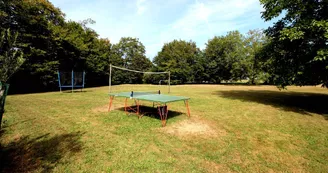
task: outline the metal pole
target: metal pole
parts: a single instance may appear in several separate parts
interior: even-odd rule
[[[170,93],[170,71],[167,73],[169,73],[169,77],[168,81],[169,89],[168,93]]]
[[[62,92],[61,87],[60,77],[60,73],[61,72],[57,71],[58,75],[58,80],[60,91],[61,92]]]
[[[83,81],[81,90],[81,92],[84,87],[85,81],[85,71],[83,71]]]
[[[71,74],[72,76],[70,77],[72,77],[71,81],[72,89],[72,94],[74,89],[74,88],[73,84],[74,86],[74,74],[73,69]]]
[[[111,77],[112,65],[110,63],[110,67],[109,71],[110,69],[109,76],[109,93],[111,93]]]

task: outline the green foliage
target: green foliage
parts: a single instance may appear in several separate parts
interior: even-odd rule
[[[93,44],[91,46],[90,53],[88,57],[87,55],[86,61],[86,65],[90,71],[95,72],[93,73],[108,75],[109,73],[108,66],[109,68],[110,61],[110,57],[109,59],[111,47],[110,41],[107,39],[96,39],[98,40],[94,40]]]
[[[193,75],[192,73],[195,82],[197,83],[201,83],[205,81],[210,81],[210,77],[206,72],[207,63],[207,59],[204,52],[202,51],[201,51],[195,56],[194,60],[194,64],[192,65],[192,69]]]
[[[205,54],[207,61],[206,72],[210,77],[210,82],[219,83],[224,80],[227,81],[232,79],[236,80],[237,79],[241,79],[245,77],[244,75],[246,70],[244,66],[241,62],[245,60],[246,56],[245,51],[243,37],[238,31],[233,31],[224,36],[216,36],[212,39],[210,39],[206,45]]]
[[[119,43],[113,45],[111,49],[110,58],[110,63],[114,65],[124,67],[130,69],[142,71],[148,71],[152,67],[152,63],[151,62],[145,55],[145,46],[138,40],[140,39],[129,37],[124,37],[120,39]],[[139,73],[128,72],[119,70],[113,70],[113,80],[114,84],[117,83],[143,83],[143,74]]]
[[[246,51],[246,59],[243,59],[242,63],[246,69],[245,74],[248,77],[249,81],[247,81],[251,84],[256,84],[267,80],[267,76],[268,75],[263,72],[263,66],[264,66],[263,62],[259,61],[258,57],[263,46],[268,43],[268,39],[265,35],[262,30],[250,30],[247,34],[245,39]]]
[[[57,68],[58,61],[56,61],[57,58],[56,43],[52,36],[52,28],[55,26],[61,26],[64,22],[63,13],[47,1],[35,0],[30,1],[16,0],[18,1],[8,0],[1,3],[0,11],[2,11],[1,22],[1,28],[5,29],[9,28],[14,32],[18,32],[19,36],[17,39],[17,48],[22,50],[26,59],[26,63],[22,67],[25,73],[18,73],[18,75],[22,74],[24,75],[18,77],[14,75],[12,80],[18,80],[21,78],[31,78],[31,75],[40,80],[41,78],[41,83],[47,84],[55,80],[54,77],[49,81],[49,76],[55,76],[53,70]]]
[[[143,77],[143,83],[152,84],[153,84],[160,85],[158,84],[164,85],[168,84],[169,74],[144,74]],[[153,65],[148,71],[156,72],[160,71],[157,66],[155,66]],[[171,79],[170,84],[173,84],[172,80]]]
[[[171,73],[171,80],[174,81],[176,80],[176,83],[180,83],[193,82],[195,81],[194,75],[193,66],[195,63],[196,57],[199,56],[200,51],[197,47],[195,42],[189,41],[189,42],[181,40],[174,40],[174,41],[164,44],[161,51],[160,51],[154,59],[153,62],[155,64],[157,72],[158,71],[170,71]]]
[[[15,39],[12,48],[1,52],[1,60],[11,57],[14,66],[22,63],[22,53],[26,60],[20,69],[10,80],[13,89],[18,89],[21,83],[33,83],[30,87],[37,91],[45,88],[50,89],[57,86],[57,71],[80,71],[84,70],[88,73],[86,80],[87,86],[108,85],[109,64],[141,71],[171,71],[171,84],[196,83],[217,83],[231,81],[237,81],[247,79],[250,84],[254,84],[265,81],[282,87],[293,84],[302,85],[323,83],[328,86],[328,50],[327,46],[328,38],[327,1],[286,1],[260,0],[266,10],[261,15],[266,20],[270,20],[284,13],[284,17],[263,33],[261,30],[251,30],[247,35],[243,35],[237,31],[228,32],[226,36],[216,36],[208,41],[205,50],[201,51],[193,41],[177,40],[164,44],[161,50],[154,58],[152,63],[145,55],[145,47],[138,38],[124,37],[116,44],[111,44],[109,40],[98,38],[98,34],[88,26],[96,22],[91,19],[87,19],[80,22],[70,21],[65,21],[64,15],[61,11],[48,1],[42,0],[8,0],[0,2],[0,29],[5,31],[9,29]],[[113,71],[112,84],[131,83],[167,83],[168,74],[157,75],[138,74],[115,69]],[[5,71],[16,69],[3,66]],[[8,78],[5,73],[1,72],[4,78]]]
[[[81,22],[67,21],[64,20],[64,15],[59,9],[54,7],[49,1],[39,0],[24,1],[24,0],[9,0],[0,2],[0,29],[6,29],[10,28],[13,32],[19,32],[16,47],[23,52],[26,59],[21,71],[14,75],[10,82],[15,83],[19,83],[25,80],[30,82],[35,90],[46,87],[49,88],[57,86],[57,71],[70,71],[73,69],[76,71],[86,70],[89,74],[91,84],[96,83],[99,76],[103,76],[107,74],[109,63],[109,52],[111,46],[109,40],[98,39],[98,34],[86,25],[95,23],[90,18]],[[17,85],[12,85],[15,90],[15,86],[20,87]]]
[[[23,58],[23,54],[22,51],[18,48],[16,44],[16,40],[18,35],[18,33],[12,33],[9,28],[0,32],[0,81],[5,82],[11,77],[24,62],[26,60]]]
[[[313,0],[309,1],[293,0],[260,0],[265,9],[261,16],[267,21],[272,19],[284,13],[283,17],[272,27],[269,27],[266,31],[267,35],[271,38],[271,43],[266,46],[262,59],[272,66],[267,71],[272,74],[272,80],[277,86],[284,87],[292,84],[301,85],[313,84],[312,85],[322,84],[327,87],[328,85],[328,61],[327,57],[328,53],[328,49],[327,45],[328,39],[328,1],[319,1]]]

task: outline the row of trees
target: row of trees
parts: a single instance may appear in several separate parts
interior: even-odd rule
[[[301,85],[314,84],[320,84],[328,85],[328,21],[328,3],[324,1],[308,1],[304,2],[284,0],[277,4],[275,0],[260,0],[265,10],[261,17],[268,21],[278,16],[284,11],[285,16],[271,27],[264,31],[260,30],[252,30],[243,35],[237,31],[228,32],[225,36],[217,36],[207,41],[205,50],[200,50],[193,41],[175,40],[165,44],[151,62],[145,55],[145,46],[136,38],[124,37],[116,44],[111,44],[109,40],[100,38],[96,32],[86,26],[95,22],[90,19],[78,22],[65,20],[65,15],[48,1],[40,0],[7,0],[0,2],[0,28],[1,32],[0,71],[1,80],[5,80],[6,75],[18,69],[9,67],[7,59],[11,59],[9,65],[16,67],[23,64],[10,80],[12,91],[37,91],[55,89],[57,85],[57,71],[80,71],[84,70],[87,72],[86,79],[88,86],[108,85],[109,64],[142,71],[171,71],[172,83],[217,83],[247,79],[252,84],[263,82],[272,83],[282,87],[293,84]],[[113,83],[157,83],[161,80],[168,78],[163,76],[134,74],[118,70],[114,70],[113,75]]]
[[[0,26],[1,40],[0,63],[1,67],[0,72],[1,81],[7,81],[9,76],[22,64],[19,70],[10,78],[11,87],[11,91],[19,92],[48,90],[57,88],[57,71],[72,71],[70,70],[80,71],[84,70],[88,73],[87,78],[88,86],[103,85],[108,84],[109,63],[118,65],[136,69],[148,69],[151,65],[151,61],[145,57],[145,48],[137,39],[131,38],[122,38],[119,44],[112,45],[108,39],[99,38],[97,33],[86,25],[95,23],[90,19],[78,22],[72,21],[65,21],[65,15],[59,9],[54,7],[49,1],[39,0],[33,0],[29,1],[21,0],[7,0],[5,1],[0,1]],[[125,79],[123,76],[118,79]]]
[[[175,40],[164,45],[162,49],[153,60],[154,65],[153,70],[158,71],[171,71],[171,78],[174,83],[218,83],[230,81],[235,81],[248,78],[250,83],[254,84],[259,81],[266,78],[263,78],[265,74],[262,69],[260,63],[255,60],[264,44],[268,41],[264,34],[261,30],[251,30],[245,36],[237,31],[228,32],[226,36],[216,36],[208,41],[204,50],[197,48],[196,43],[192,41]],[[154,75],[154,81],[158,80]]]

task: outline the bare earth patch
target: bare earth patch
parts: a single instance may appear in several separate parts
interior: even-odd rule
[[[91,112],[98,113],[108,112],[108,104],[104,105],[97,107],[91,110],[93,111]],[[113,105],[111,109],[112,111],[113,109]]]
[[[194,120],[190,119],[181,122],[169,127],[170,126],[166,126],[165,128],[165,132],[176,135],[180,136],[189,135],[194,135],[207,137],[212,136],[216,136],[218,135],[223,136],[227,133],[226,132],[225,130],[215,130],[207,123],[205,121],[193,119]]]
[[[106,104],[98,107],[96,107],[92,109],[92,112],[97,113],[101,113],[108,112],[108,108],[109,106],[110,105]],[[115,103],[115,104],[113,103],[111,107],[111,111],[116,109],[119,108],[124,108],[124,104],[120,103]]]
[[[226,167],[226,165],[216,163],[212,161],[204,161],[203,163],[203,167],[205,168],[207,172],[223,172],[227,173],[232,171],[228,170],[230,169]]]

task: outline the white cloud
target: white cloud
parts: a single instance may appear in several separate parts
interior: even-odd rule
[[[214,36],[226,34],[228,31],[239,30],[244,33],[251,29],[259,28],[264,28],[268,26],[260,17],[260,13],[263,9],[258,0],[197,0],[193,1],[185,0],[172,0],[158,1],[140,0],[122,1],[116,1],[100,0],[81,2],[77,0],[68,1],[60,0],[51,0],[67,14],[67,18],[77,21],[90,18],[96,21],[96,24],[89,26],[97,31],[101,38],[109,38],[112,43],[117,43],[121,37],[137,37],[145,45],[147,57],[153,58],[162,48],[163,44],[176,39],[191,40],[195,41],[200,48],[205,48],[205,43]]]
[[[139,15],[143,14],[146,9],[145,2],[147,0],[137,0],[136,5],[137,3],[137,14]]]
[[[167,30],[163,30],[160,35],[160,42],[163,43],[171,41],[175,39],[193,40],[196,41],[199,47],[204,48],[205,42],[209,39],[216,35],[220,35],[224,34],[229,31],[234,30],[238,30],[247,26],[251,29],[253,21],[252,16],[260,16],[259,11],[261,8],[259,4],[258,0],[233,0],[225,1],[227,0],[213,1],[204,1],[196,0],[194,3],[189,5],[185,14],[180,18],[173,22]],[[246,16],[250,19],[248,21]]]

